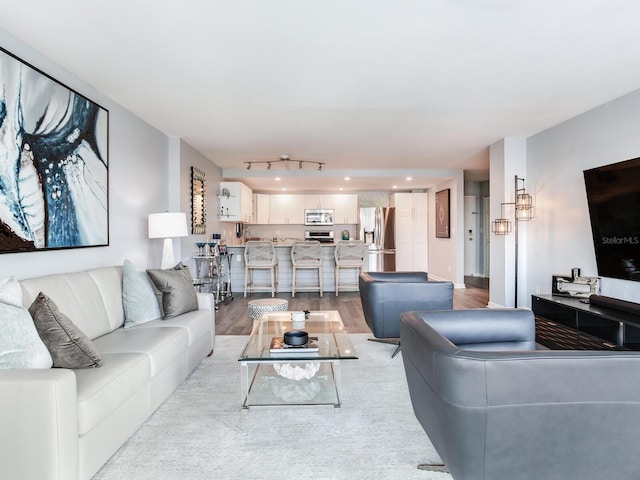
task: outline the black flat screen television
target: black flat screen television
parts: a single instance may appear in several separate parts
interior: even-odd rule
[[[636,281],[640,281],[640,158],[624,161],[583,171],[598,272],[598,276]]]

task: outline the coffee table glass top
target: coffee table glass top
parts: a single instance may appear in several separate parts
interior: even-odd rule
[[[337,311],[314,311],[309,314],[304,322],[293,322],[290,315],[294,312],[286,311],[284,312],[268,312],[263,314],[256,324],[247,344],[240,356],[239,361],[246,362],[254,361],[258,362],[286,360],[325,360],[358,359],[357,354],[343,324],[341,317]],[[318,352],[300,352],[293,349],[277,353],[270,353],[271,342],[274,337],[282,337],[286,331],[301,330],[307,332],[310,338],[318,337]]]

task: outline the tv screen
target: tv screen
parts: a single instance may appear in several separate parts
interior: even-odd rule
[[[637,281],[640,281],[640,158],[624,161],[583,171],[598,272],[599,276]]]

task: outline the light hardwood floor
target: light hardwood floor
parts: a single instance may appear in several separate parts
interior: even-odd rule
[[[371,333],[364,320],[361,302],[358,292],[351,292],[341,293],[337,298],[334,292],[325,292],[321,299],[317,293],[305,292],[299,292],[294,299],[289,292],[277,294],[277,298],[283,298],[289,300],[289,310],[295,311],[308,310],[338,310],[348,333]],[[242,293],[234,295],[234,299],[225,304],[221,304],[216,312],[216,335],[250,335],[253,322],[248,315],[248,301],[257,298],[270,298],[270,293],[256,293],[244,298]],[[488,305],[489,290],[470,286],[466,289],[454,289],[454,309],[484,308]]]

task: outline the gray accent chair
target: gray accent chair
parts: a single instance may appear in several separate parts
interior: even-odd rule
[[[391,356],[394,357],[400,351],[400,315],[404,312],[416,310],[441,310],[453,308],[453,283],[446,281],[429,281],[427,272],[368,272],[359,274],[359,289],[365,320],[375,338],[368,340],[399,345]]]
[[[640,415],[640,352],[535,350],[535,325],[532,311],[520,309],[482,309],[435,312],[406,312],[401,317],[401,338],[404,364],[412,404],[416,416],[455,480],[601,480],[607,478],[619,480],[638,480],[640,473],[640,429],[636,423]]]

